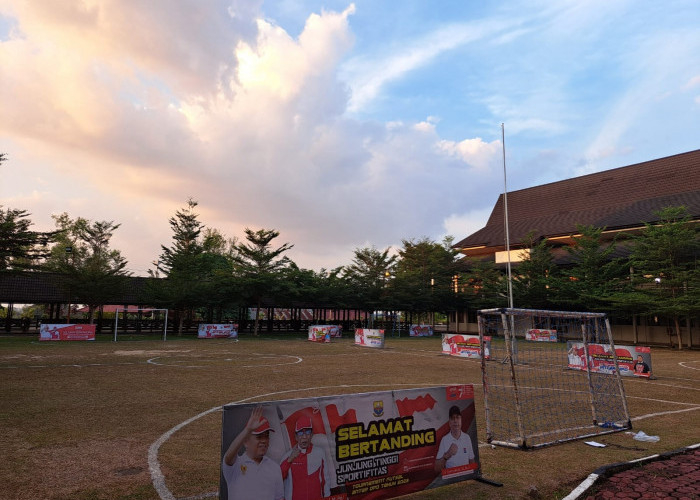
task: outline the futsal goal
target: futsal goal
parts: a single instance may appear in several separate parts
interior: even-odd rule
[[[632,428],[609,321],[604,313],[555,311],[504,308],[478,311],[480,343],[484,346],[484,337],[490,336],[490,356],[481,358],[485,410],[487,443],[522,449],[530,449],[567,441],[595,436]],[[594,345],[596,353],[605,352],[612,368],[605,371],[595,370],[591,365],[589,351]],[[572,357],[568,346],[574,346],[586,356]]]
[[[121,309],[117,308],[115,311],[114,336],[113,341],[116,342],[118,337],[118,331],[119,317],[120,313],[127,311],[127,314],[137,314],[147,312],[157,313],[164,312],[164,316],[163,333],[162,338],[164,342],[167,336],[168,318],[168,309],[150,308],[125,309]]]

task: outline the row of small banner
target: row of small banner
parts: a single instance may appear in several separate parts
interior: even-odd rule
[[[614,357],[608,344],[588,344],[588,356],[586,356],[584,344],[580,342],[567,341],[568,368],[584,370],[589,366],[593,373],[611,373],[615,371]],[[618,345],[615,349],[620,374],[628,376],[650,377],[652,373],[651,352],[650,347]],[[40,328],[39,341],[88,341],[95,340],[96,325],[84,324],[41,324]],[[456,334],[442,334],[442,353],[453,356],[479,359],[482,354],[478,335]],[[198,330],[198,338],[238,338],[238,324],[200,324]],[[355,329],[355,344],[363,347],[383,348],[385,344],[384,330],[376,329]],[[316,325],[309,328],[308,339],[317,342],[330,342],[331,337],[342,337],[342,328],[337,325]],[[529,330],[526,334],[526,340],[556,342],[556,330]],[[490,359],[491,337],[484,336],[485,359]]]
[[[95,340],[96,325],[92,324],[40,324],[39,341],[50,341]],[[200,324],[198,330],[198,338],[237,338],[238,334],[238,324]]]
[[[614,356],[609,344],[588,344],[588,356],[586,356],[584,344],[581,342],[567,341],[568,367],[572,369],[585,370],[588,366],[591,372],[598,373],[615,373],[615,363],[614,358],[616,357],[620,373],[624,376],[652,377],[651,361],[651,351],[649,346],[638,346],[616,345]],[[526,332],[525,337],[526,341],[549,342],[558,342],[557,330],[551,329],[531,329]]]
[[[615,373],[615,356],[622,376],[652,377],[651,349],[647,346],[638,346],[616,345],[614,356],[609,345],[605,344],[588,344],[588,356],[586,356],[584,344],[580,342],[567,341],[567,347],[568,369],[585,370],[589,366],[592,373]],[[453,356],[480,359],[482,354],[478,335],[451,334],[442,334],[442,353]],[[556,336],[556,331],[550,330],[538,330],[525,339],[532,341],[550,341],[551,335]],[[490,359],[491,337],[484,336],[484,347],[486,359]],[[517,355],[517,342],[513,347],[515,355]]]
[[[243,404],[232,404],[223,406],[220,489],[219,498],[223,500],[245,499],[268,500],[307,498],[339,500],[390,498],[479,477],[480,471],[473,385],[456,385]]]
[[[308,340],[318,342],[331,342],[330,338],[342,337],[342,326],[338,325],[314,325],[309,327],[308,334]],[[430,325],[411,325],[409,329],[409,336],[433,336],[433,330]],[[364,332],[373,331],[384,331],[382,330],[377,330],[359,329]],[[362,333],[360,337],[362,339]]]

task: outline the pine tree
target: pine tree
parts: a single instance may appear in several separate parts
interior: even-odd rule
[[[164,272],[166,279],[160,290],[160,301],[174,305],[177,316],[178,335],[182,334],[186,315],[193,316],[193,305],[200,300],[203,282],[202,278],[205,271],[203,264],[203,247],[200,236],[204,228],[202,223],[198,219],[199,215],[195,212],[198,202],[190,198],[185,208],[177,211],[174,217],[170,218],[169,222],[173,232],[171,247],[161,246],[162,251],[159,260],[159,271]]]
[[[234,264],[234,273],[242,280],[241,287],[250,300],[256,304],[256,314],[253,333],[257,336],[259,331],[260,308],[265,297],[271,297],[280,292],[280,287],[286,283],[282,278],[284,271],[288,269],[291,263],[290,259],[282,255],[294,246],[286,243],[275,249],[272,248],[272,241],[280,235],[279,231],[262,229],[255,231],[245,228],[246,242],[241,242],[236,245],[236,254],[232,256]]]
[[[659,220],[653,223],[647,222],[643,231],[633,238],[630,260],[634,278],[634,289],[626,298],[642,305],[648,315],[666,316],[672,319],[679,349],[682,347],[680,319],[700,311],[700,304],[697,290],[700,278],[697,259],[700,247],[700,228],[692,222],[686,207],[666,207],[655,213]]]

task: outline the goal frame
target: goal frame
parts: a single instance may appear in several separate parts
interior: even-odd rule
[[[483,350],[484,338],[496,324],[503,337],[505,355],[494,359],[494,343],[491,343],[491,360],[482,357],[481,361],[486,419],[487,442],[491,444],[522,449],[531,449],[632,428],[609,320],[606,313],[579,312],[508,308],[478,310],[480,342]],[[593,381],[589,362],[582,371],[587,386],[590,421],[581,427],[561,427],[565,422],[561,421],[556,422],[560,427],[542,428],[536,425],[524,425],[524,421],[533,422],[533,415],[524,403],[519,379],[525,369],[532,373],[532,367],[522,355],[526,354],[522,349],[528,349],[527,354],[535,353],[547,343],[527,342],[519,349],[516,340],[521,323],[516,329],[517,322],[527,322],[528,318],[541,320],[545,318],[571,321],[579,330],[577,335],[584,346],[587,358],[589,342],[609,345],[615,369],[613,373],[602,375],[608,378],[607,389],[612,391],[610,395],[619,400],[617,410],[622,418],[616,423],[600,421],[595,400],[599,395]],[[492,385],[510,392],[511,397],[505,406],[502,398],[494,400],[495,406],[490,405],[490,387]],[[503,434],[503,430],[491,421],[496,422],[510,421],[515,427]],[[540,385],[522,388],[528,390],[538,387],[542,390],[549,390],[544,375]],[[495,369],[493,363],[503,366],[503,369]],[[537,441],[541,439],[550,441]]]
[[[115,311],[114,336],[113,341],[117,343],[119,317],[119,314],[126,311],[128,315],[131,311],[140,312],[148,312],[165,311],[163,332],[162,340],[166,341],[167,336],[168,318],[168,308],[138,308],[134,310],[132,308],[131,310],[122,308],[122,309],[117,308]]]

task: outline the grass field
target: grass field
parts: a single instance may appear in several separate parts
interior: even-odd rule
[[[313,343],[300,336],[242,338],[238,341],[169,337],[166,342],[155,339],[121,337],[117,343],[107,334],[92,342],[38,342],[36,336],[0,336],[0,462],[0,497],[7,499],[193,499],[217,497],[221,439],[221,406],[228,403],[288,399],[414,387],[474,383],[481,464],[484,477],[504,484],[500,488],[472,481],[402,497],[413,499],[562,498],[599,466],[677,449],[700,441],[700,352],[651,348],[655,380],[623,378],[634,430],[661,437],[658,442],[641,442],[622,432],[597,438],[608,447],[595,449],[580,440],[527,452],[486,445],[480,365],[478,361],[442,356],[440,338],[387,338],[385,349],[360,348],[347,338],[328,344]]]

